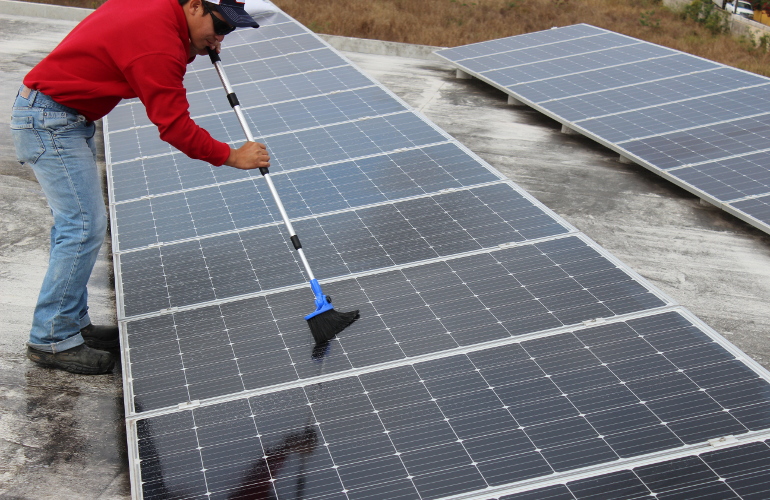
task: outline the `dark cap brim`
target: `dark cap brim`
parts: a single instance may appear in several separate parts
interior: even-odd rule
[[[252,27],[256,28],[259,27],[258,23],[242,8],[237,7],[227,4],[220,4],[215,6],[216,9],[232,27]]]

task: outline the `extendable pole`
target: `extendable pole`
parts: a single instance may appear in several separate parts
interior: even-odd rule
[[[306,271],[315,293],[317,283],[304,253],[299,239],[294,230],[290,220],[281,201],[280,197],[270,176],[269,169],[264,166],[259,169],[265,180],[275,201],[294,247],[297,252]],[[227,98],[236,115],[248,141],[255,142],[252,134],[241,108],[240,104],[224,71],[219,55],[213,50],[208,48],[209,55],[227,94]],[[319,293],[321,287],[317,287]]]
[[[359,318],[359,311],[341,312],[336,311],[331,304],[331,298],[323,294],[320,285],[314,276],[303,250],[299,239],[295,232],[266,167],[260,167],[260,172],[263,176],[270,190],[281,215],[293,245],[299,256],[309,279],[309,283],[315,298],[315,311],[305,316],[317,347],[322,347],[335,337],[339,333]],[[241,109],[240,104],[224,71],[219,55],[209,47],[208,52],[227,94],[227,98],[236,114],[248,141],[254,142],[253,136]]]

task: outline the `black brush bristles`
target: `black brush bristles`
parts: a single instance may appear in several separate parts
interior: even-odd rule
[[[317,345],[331,340],[339,333],[359,318],[359,310],[348,312],[339,312],[333,309],[329,309],[306,320]]]

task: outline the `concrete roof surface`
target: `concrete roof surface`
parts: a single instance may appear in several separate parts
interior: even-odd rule
[[[507,106],[507,96],[477,80],[455,80],[452,67],[425,56],[427,48],[329,37],[347,57],[472,150],[715,329],[765,367],[770,369],[770,237],[637,165],[620,163],[616,154],[584,137],[560,133],[559,124],[531,109]],[[24,352],[32,311],[47,263],[50,214],[44,197],[30,169],[17,163],[8,127],[10,109],[23,76],[73,28],[76,22],[0,14],[0,83],[0,152],[0,342],[0,495],[4,498],[121,499],[130,497],[120,370],[105,376],[82,376],[39,368],[26,360]],[[95,323],[115,322],[115,313],[110,248],[106,241],[90,284],[91,312]]]

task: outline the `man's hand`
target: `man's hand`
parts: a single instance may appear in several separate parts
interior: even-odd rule
[[[232,167],[246,170],[260,168],[266,168],[270,166],[269,162],[270,158],[265,145],[257,142],[247,142],[238,149],[231,149],[230,154],[225,164]]]

